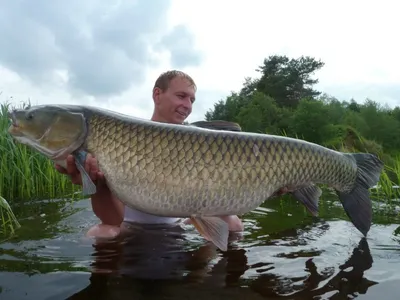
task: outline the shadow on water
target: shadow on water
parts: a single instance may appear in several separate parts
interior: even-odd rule
[[[229,250],[224,253],[205,241],[189,226],[131,226],[128,236],[111,240],[94,240],[83,237],[88,228],[97,222],[86,199],[69,205],[62,201],[36,204],[20,209],[28,212],[25,219],[20,221],[22,227],[13,238],[0,244],[0,299],[208,299],[287,299],[378,299],[396,299],[400,277],[398,266],[400,262],[400,228],[398,219],[377,214],[367,239],[363,238],[347,219],[340,204],[328,198],[321,202],[320,218],[313,218],[293,199],[288,197],[267,202],[258,209],[244,216],[245,232],[241,235],[231,234]]]

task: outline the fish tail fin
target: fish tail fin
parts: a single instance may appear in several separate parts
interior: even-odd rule
[[[343,192],[337,191],[337,194],[343,206],[346,213],[355,227],[365,236],[366,236],[370,228],[372,221],[372,202],[370,198],[369,189],[378,183],[384,164],[376,155],[367,153],[345,153],[344,155],[352,159],[357,164],[357,175],[354,187],[350,192]]]

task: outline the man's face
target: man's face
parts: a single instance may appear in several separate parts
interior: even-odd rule
[[[162,92],[160,89],[156,88],[154,92],[154,98],[157,111],[157,115],[163,120],[155,120],[158,121],[162,121],[171,123],[182,124],[185,119],[191,114],[192,110],[192,105],[195,100],[195,89],[188,80],[180,77],[177,77],[170,81],[169,87],[166,91]]]

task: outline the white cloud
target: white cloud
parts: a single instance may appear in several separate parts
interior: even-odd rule
[[[169,68],[180,68],[193,76],[198,86],[198,95],[190,121],[203,119],[206,111],[232,90],[239,90],[246,76],[258,76],[255,70],[267,56],[274,54],[285,54],[291,57],[308,55],[322,60],[326,65],[314,75],[321,80],[317,88],[341,99],[353,98],[361,102],[367,97],[393,105],[400,104],[400,77],[397,71],[400,64],[400,46],[396,38],[400,21],[397,16],[397,5],[392,1],[269,1],[265,0],[231,1],[204,1],[164,0],[111,1],[100,4],[95,1],[38,1],[34,5],[26,0],[4,2],[0,14],[0,89],[3,93],[0,101],[10,96],[18,100],[26,100],[30,98],[33,103],[86,103],[109,108],[147,118],[151,116],[152,110],[151,91],[154,81],[159,74]]]

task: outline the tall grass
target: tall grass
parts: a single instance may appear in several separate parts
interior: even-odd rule
[[[392,204],[398,205],[400,202],[400,190],[399,186],[400,180],[400,158],[398,155],[394,160],[393,166],[386,165],[384,170],[377,185],[376,189],[374,189],[374,196],[381,202],[386,202],[391,208]]]
[[[67,176],[61,174],[55,169],[52,161],[36,151],[24,145],[15,142],[7,131],[10,124],[7,114],[10,106],[7,102],[0,105],[0,196],[9,201],[11,208],[16,201],[20,203],[26,201],[30,201],[34,199],[49,199],[60,198],[79,190],[80,187],[72,184]],[[12,217],[9,213],[0,215],[0,224],[7,224],[6,217]],[[3,211],[9,211],[3,207]]]
[[[1,224],[0,229],[0,233],[1,235],[10,233],[14,233],[15,229],[19,228],[21,226],[20,225],[11,208],[8,203],[4,198],[0,196],[0,220]]]

